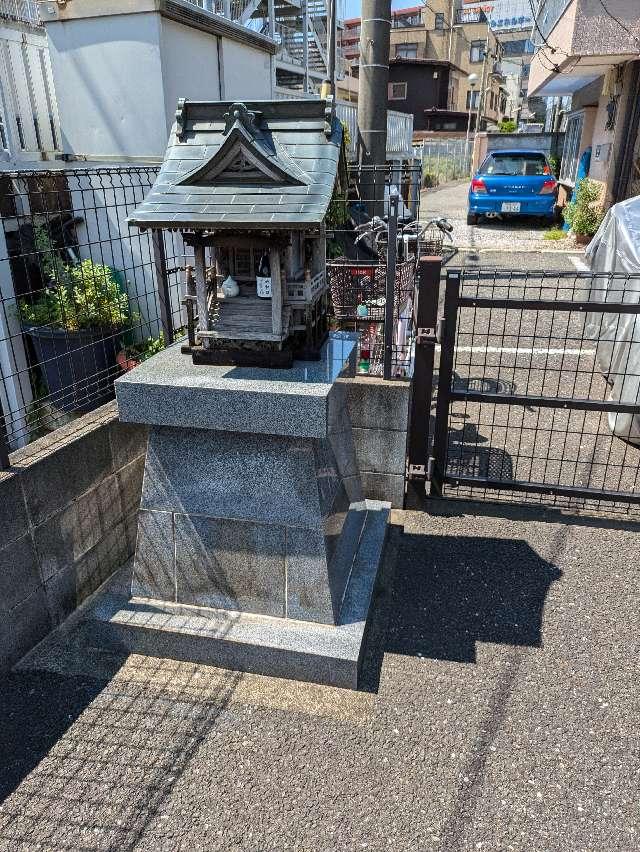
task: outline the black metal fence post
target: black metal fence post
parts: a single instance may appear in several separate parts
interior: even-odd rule
[[[384,342],[383,373],[384,380],[391,379],[392,375],[395,299],[396,281],[397,247],[398,204],[399,198],[398,193],[390,192],[390,209],[388,221],[388,234],[385,305]]]
[[[166,256],[163,235],[160,230],[152,229],[152,241],[155,270],[159,302],[160,317],[165,347],[173,344],[174,332],[167,269]]]
[[[0,470],[6,470],[10,467],[9,456],[9,446],[6,427],[6,422],[1,398],[0,401]]]
[[[420,257],[418,269],[418,279],[414,305],[414,323],[416,330],[416,341],[408,423],[409,427],[407,445],[407,489],[405,501],[405,508],[419,508],[425,495],[425,481],[427,474],[429,446],[430,417],[435,361],[435,348],[437,337],[438,311],[441,267],[441,257]]]
[[[430,472],[430,496],[442,496],[442,489],[447,467],[448,447],[449,408],[453,374],[458,305],[461,283],[461,273],[457,270],[447,271],[444,307],[444,315],[438,336],[441,346],[438,381],[438,387],[432,458],[429,463]]]

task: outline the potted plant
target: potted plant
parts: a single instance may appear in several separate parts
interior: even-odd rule
[[[563,218],[569,225],[577,243],[582,246],[588,244],[598,229],[604,215],[601,203],[601,185],[585,177],[577,186],[573,200],[566,205],[563,211]]]
[[[119,367],[125,372],[132,370],[143,361],[156,354],[164,349],[164,336],[161,332],[158,338],[151,337],[138,344],[128,345],[122,348],[117,354],[117,362]]]
[[[132,321],[127,295],[121,291],[114,269],[87,259],[76,265],[65,264],[59,256],[46,230],[37,228],[35,241],[47,286],[32,300],[23,299],[18,303],[23,329],[33,343],[37,363],[41,368],[51,400],[61,410],[88,410],[101,404],[111,395],[113,378],[116,370],[116,355],[120,347],[119,334]]]

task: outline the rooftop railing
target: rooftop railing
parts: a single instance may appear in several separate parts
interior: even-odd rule
[[[487,20],[485,13],[483,11],[474,9],[469,10],[459,9],[455,13],[454,22],[456,25],[480,23],[485,23]]]
[[[0,0],[0,20],[7,20],[22,23],[26,23],[32,26],[37,27],[41,26],[37,2],[34,0]]]

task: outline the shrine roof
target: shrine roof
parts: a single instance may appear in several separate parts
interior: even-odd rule
[[[144,200],[127,221],[142,228],[167,228],[188,230],[251,229],[307,229],[322,225],[331,199],[336,177],[345,168],[342,156],[342,125],[336,117],[331,100],[219,102],[201,102],[180,100],[164,160],[155,183]]]

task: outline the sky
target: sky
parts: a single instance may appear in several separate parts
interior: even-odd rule
[[[361,0],[343,0],[345,18],[349,19],[350,18],[360,17],[361,5]],[[417,0],[392,0],[392,9],[404,8],[408,8],[415,5],[421,5]]]

